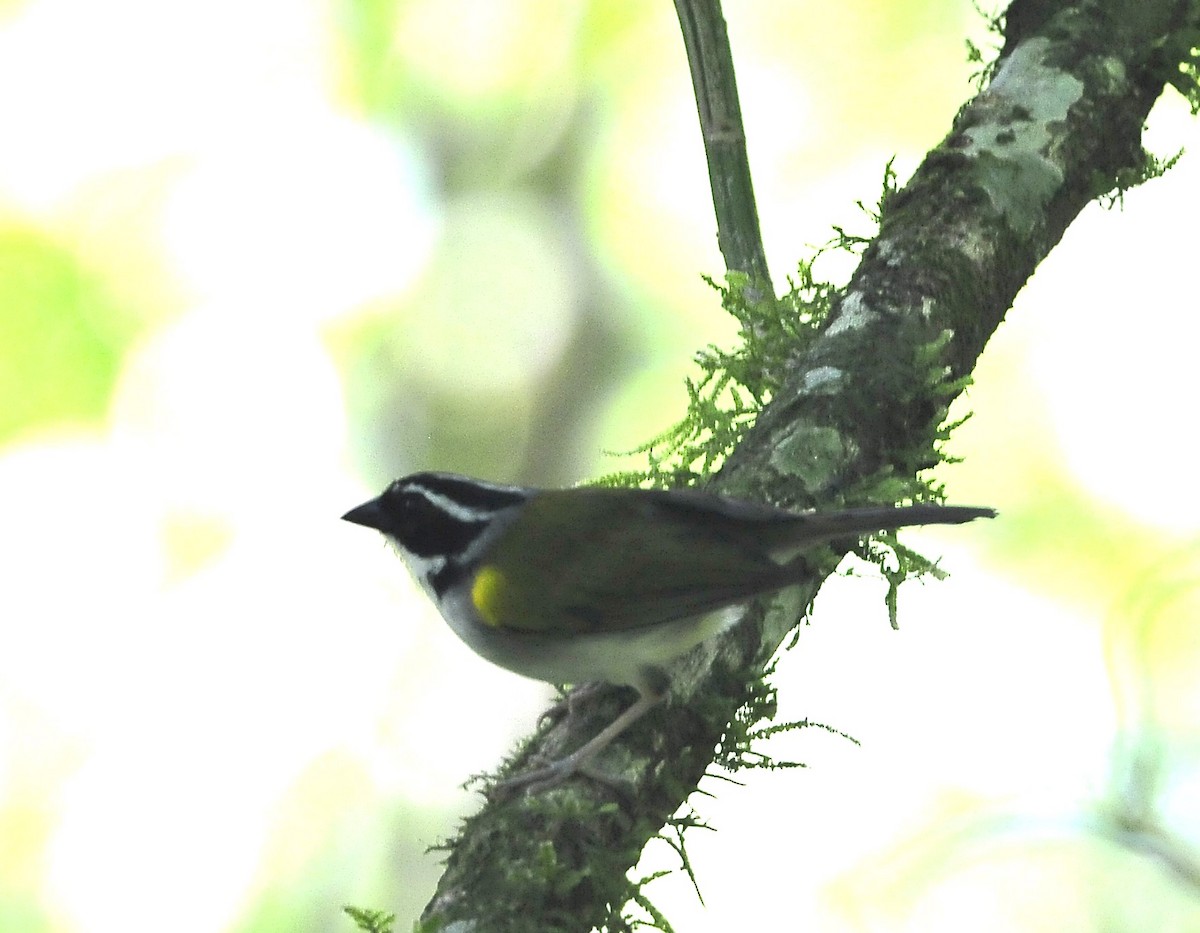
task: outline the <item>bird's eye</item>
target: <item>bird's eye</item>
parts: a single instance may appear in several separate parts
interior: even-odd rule
[[[422,529],[428,529],[437,522],[442,511],[435,506],[424,493],[419,491],[407,490],[402,493],[397,504],[398,512],[402,526],[407,533],[418,532]]]

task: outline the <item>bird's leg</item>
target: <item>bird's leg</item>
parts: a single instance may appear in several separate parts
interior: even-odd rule
[[[506,793],[523,788],[536,792],[555,786],[577,772],[611,784],[610,778],[586,768],[593,758],[662,699],[663,693],[641,691],[637,700],[627,708],[595,736],[574,752],[547,765],[501,780],[494,785],[493,792]]]
[[[575,716],[580,702],[588,700],[602,689],[605,684],[601,681],[592,681],[574,686],[540,715],[537,724],[540,729],[548,723],[555,724],[565,715],[569,723]]]

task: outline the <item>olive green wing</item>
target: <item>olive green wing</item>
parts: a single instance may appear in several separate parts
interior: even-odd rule
[[[476,575],[476,606],[493,625],[512,630],[586,633],[643,627],[703,614],[783,587],[795,573],[778,566],[758,545],[745,515],[727,516],[706,509],[702,499],[686,503],[681,513],[673,497],[621,495],[629,490],[593,490],[591,496],[566,498],[552,490],[530,501]],[[789,513],[755,508],[753,513],[770,522]]]
[[[594,632],[649,626],[705,613],[780,589],[798,577],[801,568],[791,562],[780,566],[781,549],[788,548],[786,559],[819,541],[911,525],[954,524],[994,515],[990,509],[921,504],[903,507],[878,507],[799,514],[767,506],[690,491],[655,491],[595,488],[545,491],[530,499],[479,570],[473,595],[482,615],[494,626],[522,631]]]

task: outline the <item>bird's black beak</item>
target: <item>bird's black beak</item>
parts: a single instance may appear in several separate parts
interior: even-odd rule
[[[386,523],[386,516],[380,500],[376,498],[362,504],[352,509],[343,515],[342,519],[349,522],[382,531]]]

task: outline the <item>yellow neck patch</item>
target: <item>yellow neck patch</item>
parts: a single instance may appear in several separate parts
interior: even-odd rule
[[[501,616],[503,603],[508,587],[508,582],[502,573],[494,566],[485,565],[477,572],[471,591],[472,602],[485,623],[494,628],[503,628]]]

